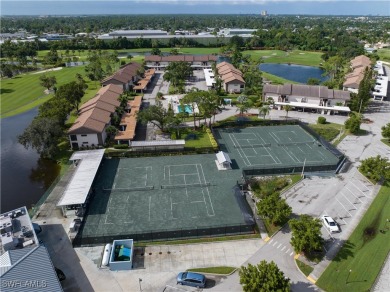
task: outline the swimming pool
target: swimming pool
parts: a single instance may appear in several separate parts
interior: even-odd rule
[[[184,106],[184,112],[189,113],[187,114],[191,114],[193,113],[192,111],[192,107],[190,105],[186,104]],[[182,113],[183,111],[182,107],[183,106],[179,105],[177,107],[179,113]]]

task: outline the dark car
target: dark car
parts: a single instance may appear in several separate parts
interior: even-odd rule
[[[191,286],[200,288],[204,288],[206,284],[206,278],[204,275],[196,273],[190,272],[181,272],[183,273],[179,273],[177,277],[177,284]]]
[[[66,277],[63,271],[57,268],[55,268],[56,273],[59,280],[60,281],[62,281],[66,279]]]
[[[32,223],[33,228],[36,234],[38,234],[42,232],[42,227],[38,224],[36,223]]]

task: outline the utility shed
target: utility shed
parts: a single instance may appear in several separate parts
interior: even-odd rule
[[[133,245],[133,240],[131,239],[125,239],[121,240],[114,240],[112,246],[112,250],[109,263],[110,269],[110,270],[114,271],[115,270],[131,270],[132,268]]]
[[[223,152],[224,151],[219,151],[216,155],[217,160],[215,161],[217,165],[219,171],[220,170],[230,170],[231,168],[231,163],[232,163],[230,158],[227,153]]]

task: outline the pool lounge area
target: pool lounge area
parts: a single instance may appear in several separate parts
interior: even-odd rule
[[[167,108],[167,110],[169,106],[171,106],[175,114],[186,112],[190,115],[194,114],[193,113],[193,109],[196,114],[200,113],[199,112],[199,109],[196,103],[194,107],[194,109],[191,105],[187,104],[184,104],[184,110],[182,105],[180,104],[180,100],[184,97],[184,93],[183,95],[165,95],[164,98],[165,98],[162,102],[163,106]]]

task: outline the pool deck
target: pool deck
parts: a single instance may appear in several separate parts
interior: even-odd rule
[[[164,95],[164,100],[162,100],[163,107],[167,109],[169,108],[169,104],[170,106],[171,104],[175,114],[181,113],[180,112],[178,107],[180,104],[180,100],[186,95],[184,94],[178,94],[176,95]],[[197,115],[199,113],[199,109],[197,105],[195,104],[194,110]],[[192,108],[190,108],[191,110],[191,112],[185,111],[188,112],[190,114],[192,114]]]

